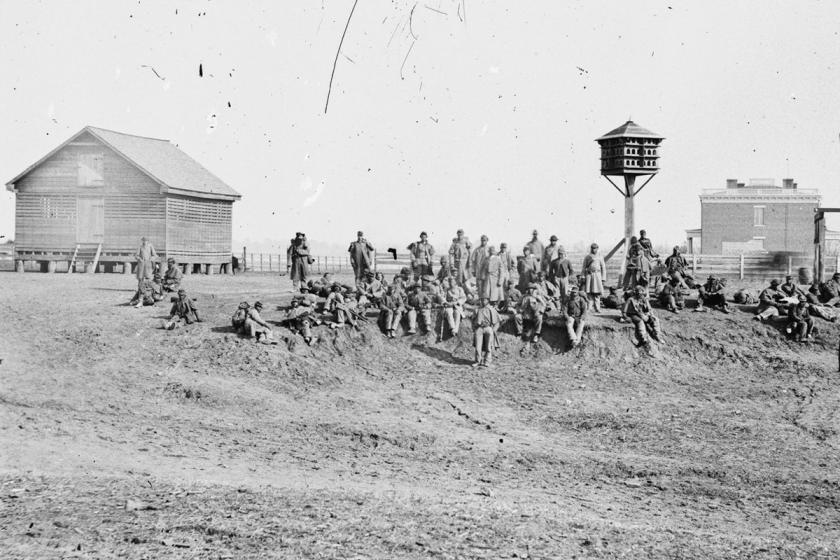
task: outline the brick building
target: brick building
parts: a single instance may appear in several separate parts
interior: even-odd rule
[[[748,185],[729,178],[724,189],[707,189],[700,195],[701,209],[701,230],[689,230],[689,246],[693,245],[691,237],[700,233],[702,252],[706,254],[725,254],[759,252],[780,252],[809,254],[813,253],[814,221],[814,209],[820,205],[820,195],[816,189],[800,189],[792,179],[783,179],[781,186],[777,186],[772,179],[751,179]]]

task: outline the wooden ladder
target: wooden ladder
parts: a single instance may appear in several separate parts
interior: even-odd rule
[[[99,243],[97,247],[94,259],[91,267],[90,272],[93,273],[96,271],[101,254],[102,244],[103,243]]]
[[[81,245],[77,244],[74,251],[71,261],[68,268],[67,273],[69,273],[73,272],[73,271],[76,261],[80,247],[80,246]]]

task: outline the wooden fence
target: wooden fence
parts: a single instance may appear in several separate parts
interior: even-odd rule
[[[684,256],[688,262],[693,277],[700,279],[712,274],[723,277],[756,280],[768,280],[790,274],[796,275],[800,268],[813,269],[813,257],[798,255],[743,254],[735,255],[714,255],[688,254]],[[376,270],[391,274],[398,273],[402,267],[410,267],[410,258],[408,253],[394,255],[390,253],[377,253],[375,260]],[[610,259],[607,263],[607,281],[611,284],[616,283],[620,277],[623,254]],[[840,269],[840,254],[825,262],[825,274],[827,278]],[[571,262],[575,273],[580,273],[585,253],[570,253],[566,256]],[[435,262],[435,271],[440,263]]]
[[[244,251],[237,256],[240,260],[239,266],[241,270],[252,272],[264,272],[275,273],[286,272],[288,262],[285,254],[257,253]],[[310,273],[339,272],[347,272],[352,273],[352,267],[348,256],[312,256],[314,261],[309,267]]]

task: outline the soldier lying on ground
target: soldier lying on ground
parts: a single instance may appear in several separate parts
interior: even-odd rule
[[[129,304],[137,308],[144,306],[152,306],[163,298],[159,294],[159,290],[152,280],[142,279],[138,281],[138,287]]]
[[[602,299],[602,306],[607,309],[620,309],[623,305],[623,301],[617,293],[617,287],[608,287],[608,295]]]
[[[733,296],[733,301],[738,304],[743,305],[753,305],[758,303],[758,299],[752,292],[745,288],[740,288]]]
[[[173,304],[171,309],[169,318],[164,322],[163,327],[168,330],[179,328],[182,322],[188,325],[197,322],[201,322],[200,318],[193,299],[189,298],[185,290],[180,288],[177,297],[172,298]]]
[[[648,333],[653,340],[658,341],[662,340],[658,318],[653,314],[648,301],[645,287],[641,286],[637,286],[632,296],[628,299],[626,307],[626,315],[634,324],[636,337],[638,346],[643,346],[649,344]]]
[[[815,281],[809,288],[805,296],[810,306],[809,309],[812,315],[816,316],[831,322],[836,322],[838,319],[838,311],[836,308],[822,304],[820,297],[819,283]]]
[[[492,365],[492,354],[494,349],[498,348],[497,331],[501,321],[498,311],[490,305],[488,298],[480,298],[480,307],[476,310],[473,320],[475,355],[475,361],[472,367],[488,367]]]
[[[831,279],[820,285],[820,294],[822,303],[827,306],[840,307],[840,271],[833,274]]]

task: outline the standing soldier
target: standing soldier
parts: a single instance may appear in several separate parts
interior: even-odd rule
[[[544,253],[544,247],[543,243],[539,240],[538,235],[538,230],[534,229],[532,233],[532,239],[526,245],[530,250],[531,254],[533,255],[537,262],[539,267],[542,257]]]
[[[287,250],[287,272],[289,272],[295,292],[299,292],[301,286],[305,286],[311,257],[308,243],[304,233],[298,231]]]
[[[135,256],[137,262],[136,275],[138,281],[145,280],[152,281],[154,270],[154,261],[157,257],[156,251],[147,237],[143,236],[138,251]]]
[[[497,306],[504,297],[503,287],[506,279],[506,271],[501,260],[498,255],[494,246],[490,246],[488,250],[488,257],[485,259],[481,275],[482,281],[480,292],[482,298],[487,298],[492,306]]]
[[[480,245],[473,250],[470,257],[470,272],[475,279],[479,291],[483,290],[484,283],[484,279],[482,275],[486,265],[486,261],[489,256],[488,236],[482,235],[480,239]]]
[[[453,239],[452,244],[449,249],[449,263],[452,268],[452,272],[456,279],[459,285],[463,285],[464,280],[468,274],[469,261],[472,247],[471,243],[467,237],[465,237],[463,228],[457,231],[457,237]]]
[[[566,257],[565,249],[560,245],[557,250],[556,259],[551,263],[549,279],[559,288],[561,301],[565,301],[569,291],[570,282],[574,283],[574,274],[571,262]]]
[[[648,344],[648,332],[655,341],[661,341],[661,337],[658,318],[653,315],[647,296],[647,291],[645,287],[641,286],[637,286],[634,290],[633,295],[627,301],[625,305],[625,312],[627,317],[634,323],[635,329],[635,333],[639,347]]]
[[[503,242],[500,244],[499,257],[506,272],[506,278],[504,288],[506,292],[510,284],[510,280],[516,269],[516,260],[513,255],[509,252],[507,243]]]
[[[373,246],[365,239],[362,231],[357,231],[357,240],[351,243],[348,250],[350,257],[350,261],[355,274],[355,281],[357,285],[371,270],[372,256],[375,250]]]
[[[654,251],[651,240],[646,236],[646,230],[640,230],[639,235],[638,241],[642,248],[645,257],[650,261],[653,259],[658,259],[659,255]]]
[[[576,347],[580,343],[586,319],[588,306],[588,301],[582,295],[576,285],[570,287],[570,294],[568,299],[563,306],[563,313],[569,339],[572,347]]]
[[[551,264],[557,257],[558,251],[563,248],[557,244],[558,239],[556,235],[551,235],[550,240],[550,244],[544,248],[541,260],[541,270],[549,275]]]
[[[530,245],[526,245],[523,249],[523,256],[519,261],[517,265],[518,275],[518,285],[519,291],[523,293],[527,291],[529,284],[535,281],[539,268],[539,262],[532,253]]]
[[[496,333],[501,321],[500,315],[496,309],[490,305],[486,298],[481,298],[480,302],[480,306],[477,310],[473,319],[475,354],[475,361],[472,367],[488,367],[492,365],[492,352],[497,346],[497,335]]]
[[[595,313],[600,313],[601,309],[601,296],[606,275],[606,266],[602,257],[598,253],[599,247],[597,243],[592,243],[590,249],[590,253],[583,259],[584,289],[592,303]]]
[[[443,304],[446,323],[454,337],[459,331],[461,322],[463,315],[463,306],[466,302],[466,296],[464,291],[456,282],[454,277],[449,277],[446,289],[443,295]]]
[[[625,269],[625,274],[623,282],[623,289],[628,292],[633,290],[637,286],[641,284],[648,286],[650,264],[644,254],[644,250],[639,243],[637,238],[633,236],[630,241],[630,246],[626,256]]]
[[[407,247],[410,253],[411,267],[415,281],[419,281],[422,276],[426,275],[433,274],[433,270],[432,259],[434,255],[434,247],[428,243],[428,236],[425,231],[420,233],[420,241],[413,242]]]
[[[446,281],[450,278],[454,278],[453,268],[450,264],[449,257],[446,255],[440,257],[440,267],[436,277],[437,277],[438,281],[442,283]]]

